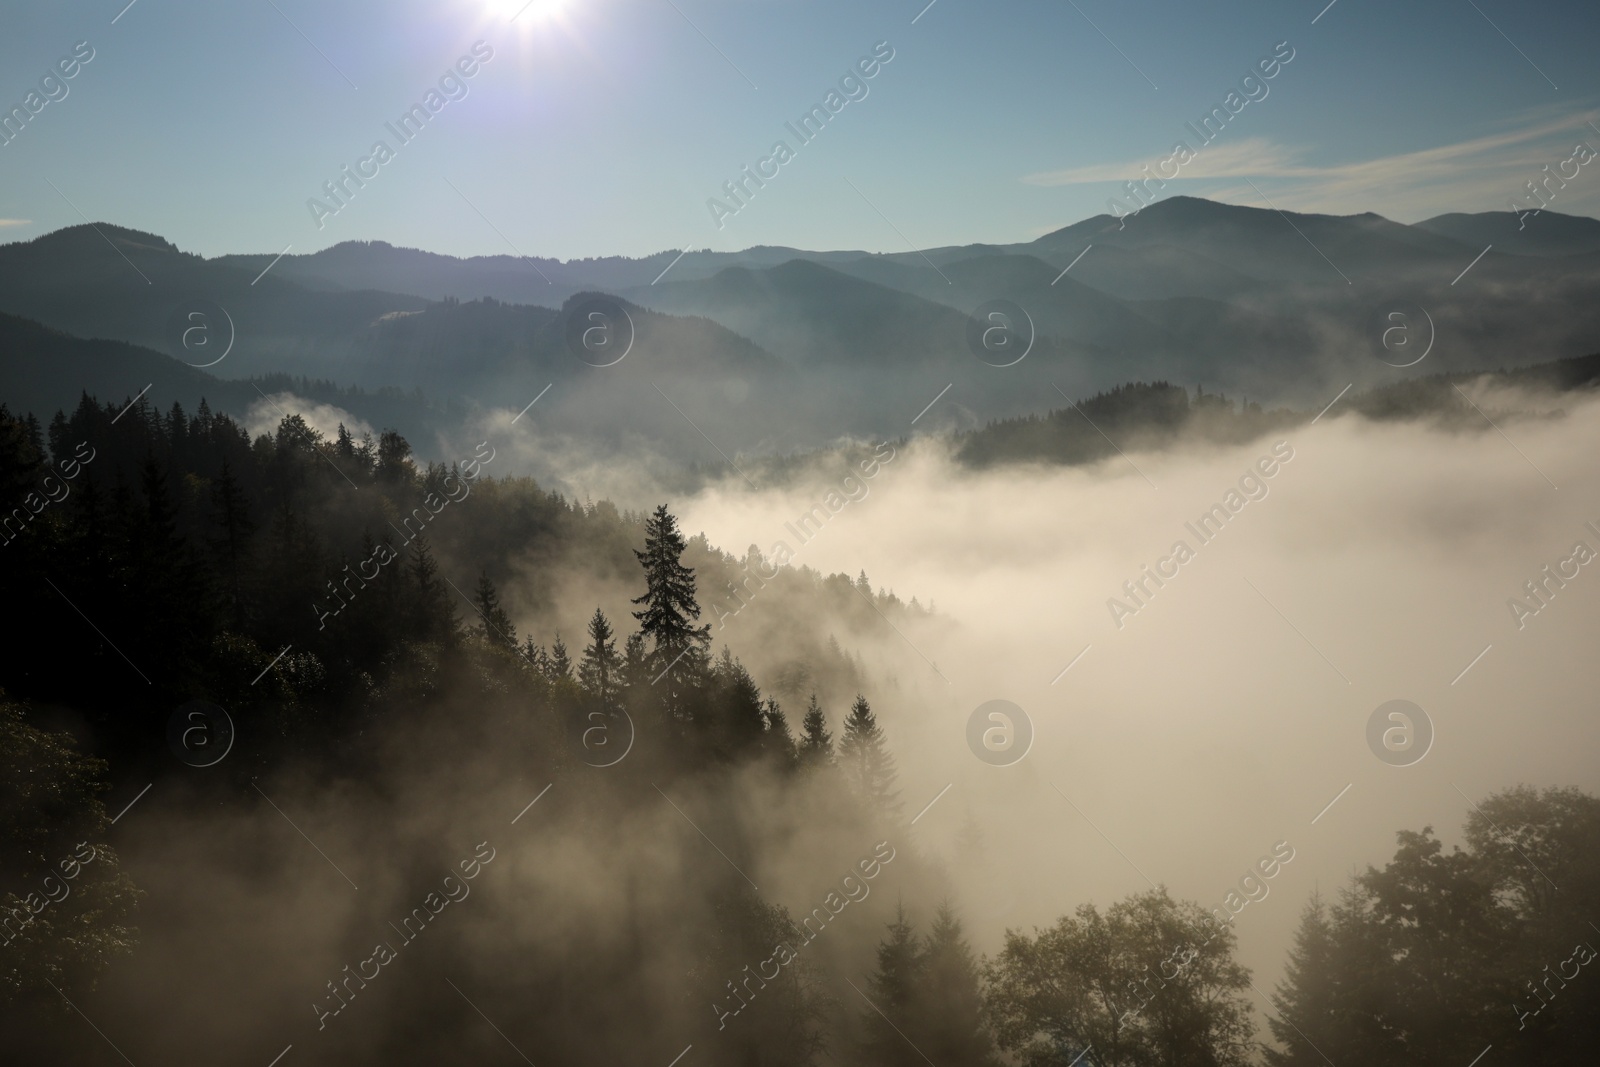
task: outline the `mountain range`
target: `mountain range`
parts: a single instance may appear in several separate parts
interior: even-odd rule
[[[971,429],[1125,382],[1167,380],[1303,407],[1351,383],[1372,387],[1426,374],[1527,365],[1600,351],[1600,309],[1586,296],[1600,280],[1600,221],[1567,215],[1449,214],[1407,226],[1376,215],[1298,215],[1172,196],[1122,220],[1098,215],[1024,243],[953,246],[897,253],[764,247],[564,261],[506,256],[458,258],[375,242],[348,242],[312,254],[197,256],[154,234],[98,222],[0,248],[0,339],[8,353],[0,388],[14,408],[70,408],[83,388],[104,398],[131,397],[149,384],[149,402],[194,404],[200,393],[239,416],[274,392],[304,394],[375,425],[397,423],[426,455],[435,437],[463,419],[509,418],[549,387],[534,420],[542,432],[652,448],[701,463],[723,464],[735,455],[821,447],[843,436],[896,436],[929,429]],[[573,348],[574,320],[598,305],[623,311],[632,344],[622,362],[602,367]],[[1027,351],[1021,362],[977,358],[972,314],[994,300],[1021,312],[1009,352]],[[97,342],[67,359],[64,334]],[[1401,322],[1410,347],[1382,345]]]

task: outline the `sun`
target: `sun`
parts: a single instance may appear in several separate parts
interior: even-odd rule
[[[539,22],[559,16],[567,5],[567,0],[489,0],[491,7],[497,15],[502,15],[512,22]]]

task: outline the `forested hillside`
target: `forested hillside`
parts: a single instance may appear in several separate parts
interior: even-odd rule
[[[261,1005],[248,1024],[211,1035],[232,1063],[290,1044],[355,1063],[433,1063],[464,1044],[492,1063],[594,1057],[666,1062],[681,1049],[718,1064],[1156,1065],[1458,1064],[1487,1045],[1541,1064],[1585,1064],[1600,1024],[1600,987],[1585,976],[1599,932],[1585,910],[1600,889],[1600,802],[1576,790],[1512,789],[1485,800],[1465,828],[1465,848],[1446,850],[1430,829],[1402,832],[1394,859],[1307,908],[1283,981],[1268,998],[1238,961],[1234,918],[1296,854],[1282,841],[1210,910],[1157,887],[1106,905],[1072,904],[1046,929],[1012,930],[993,957],[973,951],[941,868],[924,852],[859,660],[804,619],[834,620],[843,634],[924,614],[866,582],[722,554],[683,534],[665,505],[645,515],[565,501],[524,479],[496,479],[492,442],[450,465],[415,466],[401,435],[323,440],[295,416],[253,441],[225,416],[102,407],[87,397],[69,417],[0,416],[6,597],[21,618],[5,658],[0,726],[8,778],[25,786],[5,809],[5,942],[0,970],[10,1046],[28,1062],[64,1054],[82,1063],[106,1051],[72,1016],[37,1025],[55,996],[111,998],[116,1027],[144,1053],[172,1048],[165,1031],[138,1024],[168,1000],[222,988]],[[785,646],[765,686],[712,635],[716,592],[754,573],[768,576],[760,602],[784,623],[754,631]],[[521,631],[558,597],[554,572],[625,583],[632,603],[564,636]],[[110,814],[107,760],[168,796]],[[476,890],[490,899],[440,918],[457,932],[416,941],[439,913]],[[338,917],[297,926],[292,903],[306,893]],[[228,940],[229,954],[194,956],[191,938]]]

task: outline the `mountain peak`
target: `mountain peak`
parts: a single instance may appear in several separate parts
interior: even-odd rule
[[[181,252],[174,244],[158,235],[105,222],[94,222],[68,226],[37,237],[26,243],[40,248],[67,247],[106,240],[133,247],[175,253]]]

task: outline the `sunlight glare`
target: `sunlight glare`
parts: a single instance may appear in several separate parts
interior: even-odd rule
[[[547,20],[560,14],[566,6],[566,0],[490,0],[490,6],[496,13],[506,15],[512,22],[539,22]]]

